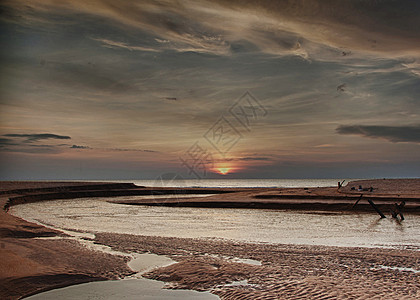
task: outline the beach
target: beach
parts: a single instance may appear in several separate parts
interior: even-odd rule
[[[370,0],[230,0],[153,0],[149,1],[131,0],[9,0],[1,1],[2,57],[0,96],[0,300],[81,300],[104,299],[108,300],[353,299],[420,299],[420,33],[420,1]]]
[[[420,285],[419,280],[420,274],[408,270],[419,270],[420,253],[416,251],[315,246],[299,246],[238,243],[226,241],[210,241],[191,239],[144,237],[125,235],[100,234],[95,238],[98,242],[109,245],[114,249],[125,251],[153,252],[162,255],[167,255],[180,263],[155,270],[144,276],[148,278],[165,281],[170,288],[194,289],[200,291],[208,290],[224,299],[370,299],[374,298],[383,299],[391,298],[414,299],[419,297]],[[262,263],[261,264],[247,263],[246,259]]]
[[[351,211],[357,213],[372,213],[372,208],[365,200],[353,205],[360,197],[372,199],[386,214],[395,202],[406,201],[405,211],[418,217],[420,212],[420,179],[385,180],[377,180],[352,182],[341,188],[233,188],[213,189],[191,188],[180,189],[139,187],[126,183],[40,182],[2,182],[0,189],[1,206],[5,208],[0,214],[1,251],[2,259],[0,271],[1,298],[14,299],[52,289],[84,282],[124,278],[135,272],[127,266],[128,257],[88,249],[76,240],[67,238],[65,233],[20,219],[7,213],[7,209],[17,204],[64,199],[129,195],[160,195],[152,200],[126,200],[117,202],[131,205],[154,206],[207,207],[339,211]],[[419,267],[420,251],[409,247],[398,249],[296,245],[239,242],[220,239],[183,238],[107,233],[96,233],[92,239],[94,243],[110,246],[113,250],[128,253],[153,253],[169,257],[178,263],[147,272],[143,277],[163,281],[168,289],[193,289],[199,291],[209,291],[223,299],[297,299],[302,298],[337,299],[390,298],[415,299],[419,297]],[[185,194],[214,194],[208,197],[183,197]],[[164,197],[178,191],[177,198]]]

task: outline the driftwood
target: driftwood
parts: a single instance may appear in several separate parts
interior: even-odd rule
[[[381,217],[382,218],[386,218],[386,217],[374,203],[371,199],[367,199],[367,200],[369,203],[374,209]],[[359,202],[362,199],[363,195],[364,194],[360,194],[360,196],[352,206],[353,209]],[[403,221],[403,216],[402,219]],[[398,211],[400,211],[399,209]]]
[[[369,202],[369,203],[381,217],[382,218],[386,218],[386,217],[373,202],[371,199],[366,200]]]
[[[363,194],[360,195],[360,196],[353,205],[352,208],[354,208],[362,198],[363,196]]]
[[[393,218],[397,218],[399,214],[402,221],[403,219],[404,221],[404,215],[403,217],[402,211],[405,205],[405,201],[403,201],[399,204],[395,203],[393,208],[391,209],[392,217]]]
[[[344,179],[342,182],[338,182],[338,189],[340,189],[343,185],[345,181]]]

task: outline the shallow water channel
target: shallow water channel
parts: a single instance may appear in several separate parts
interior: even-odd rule
[[[420,216],[412,214],[405,214],[406,219],[401,222],[391,218],[382,219],[375,213],[353,213],[246,209],[203,208],[147,206],[138,206],[110,203],[102,199],[87,198],[83,199],[63,200],[33,203],[15,206],[10,209],[11,213],[22,218],[56,228],[90,232],[103,232],[124,233],[140,235],[181,237],[186,238],[220,238],[254,242],[361,247],[407,248],[420,250]],[[118,200],[132,200],[136,197],[118,197]],[[139,198],[145,196],[135,196]]]

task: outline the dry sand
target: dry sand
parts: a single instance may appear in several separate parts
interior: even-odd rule
[[[419,270],[420,251],[278,245],[236,243],[226,241],[152,237],[110,234],[98,234],[95,241],[125,252],[167,254],[180,263],[153,271],[145,276],[167,282],[170,288],[190,288],[198,290],[210,290],[224,299],[355,299],[388,298],[415,299],[420,297],[419,273],[404,270]],[[71,240],[47,240],[37,238],[57,236],[62,233],[19,219],[0,210],[0,299],[16,299],[23,296],[58,287],[84,282],[119,278],[133,273],[126,265],[126,258],[92,251]],[[350,185],[344,188],[276,189],[219,189],[219,193],[232,192],[212,197],[210,203],[222,202],[257,207],[261,203],[265,206],[275,204],[292,209],[309,207],[327,208],[339,203],[334,209],[348,209],[361,192],[352,190]],[[120,185],[106,186],[99,184],[95,187],[90,183],[0,182],[0,206],[5,207],[18,203],[65,198],[145,194],[150,193],[151,189]],[[375,187],[372,192],[362,192],[376,201],[388,206],[401,199],[407,199],[408,209],[419,212],[420,194],[420,179],[412,180],[378,180],[351,184]],[[228,258],[234,257],[254,259],[262,262],[261,266],[235,262]],[[164,199],[159,203],[155,199],[152,204],[168,204],[174,199]],[[190,193],[209,192],[209,189],[191,189]],[[198,203],[204,199],[190,198],[184,202]],[[163,193],[171,193],[170,189],[158,189]],[[366,210],[370,206],[361,204]]]
[[[408,179],[380,180],[354,181],[339,189],[335,187],[306,188],[221,188],[217,190],[218,194],[208,197],[183,197],[179,194],[176,198],[170,197],[164,199],[163,195],[153,199],[117,200],[110,200],[110,202],[123,204],[155,206],[202,207],[241,208],[250,208],[308,210],[375,212],[366,199],[372,200],[384,213],[388,213],[395,204],[405,200],[405,212],[420,214],[420,179]],[[211,194],[216,192],[210,189],[183,189],[193,193],[204,192]],[[373,187],[373,191],[367,190],[357,191],[359,185],[366,189]],[[363,196],[356,206],[352,205],[363,195]],[[355,190],[350,189],[355,186]],[[164,193],[164,189],[159,192]]]

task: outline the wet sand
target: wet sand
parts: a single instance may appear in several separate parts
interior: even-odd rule
[[[193,289],[199,291],[210,291],[223,299],[374,299],[418,299],[420,295],[420,251],[380,249],[283,245],[240,243],[231,241],[153,237],[102,233],[96,235],[96,242],[106,244],[119,251],[150,252],[168,256],[179,263],[155,270],[144,275],[147,278],[165,281],[168,288],[185,289]],[[235,258],[250,259],[261,262],[261,265],[238,262]]]
[[[334,298],[395,298],[414,299],[420,296],[419,273],[401,270],[408,268],[419,270],[418,262],[420,257],[420,251],[302,246],[235,243],[226,241],[133,236],[114,234],[97,234],[95,241],[127,252],[166,254],[179,263],[150,272],[144,276],[168,282],[167,287],[176,288],[191,288],[197,290],[210,290],[223,299]],[[0,205],[6,209],[0,212],[0,298],[13,299],[51,289],[83,282],[120,278],[134,273],[127,265],[127,258],[93,251],[72,240],[43,240],[38,237],[61,236],[60,232],[37,225],[9,215],[6,211],[9,206],[28,202],[87,197],[103,197],[121,195],[143,195],[173,193],[174,189],[138,188],[132,185],[116,184],[112,185],[97,183],[0,182]],[[237,205],[233,207],[252,207],[300,209],[351,209],[351,205],[362,191],[351,190],[351,186],[374,187],[373,191],[363,191],[364,197],[368,196],[383,207],[388,208],[395,202],[404,199],[410,212],[419,212],[420,196],[420,179],[410,180],[381,180],[356,182],[342,188],[272,189],[182,189],[187,193],[219,193],[213,197],[181,199],[163,198],[128,204],[155,205],[209,205]],[[252,265],[235,262],[225,257],[234,257],[254,259],[262,262],[261,266]],[[356,209],[372,211],[369,205],[360,201]]]
[[[15,299],[55,288],[93,281],[119,279],[134,273],[127,265],[128,258],[89,250],[75,240],[49,239],[41,239],[45,237],[56,237],[65,236],[61,232],[32,223],[26,221],[8,214],[5,209],[0,209],[0,299]],[[0,204],[2,208],[7,207],[10,202],[9,198],[18,197],[32,193],[39,194],[45,188],[48,193],[52,187],[56,192],[64,187],[73,186],[87,186],[89,183],[25,182],[0,182],[0,189]]]

